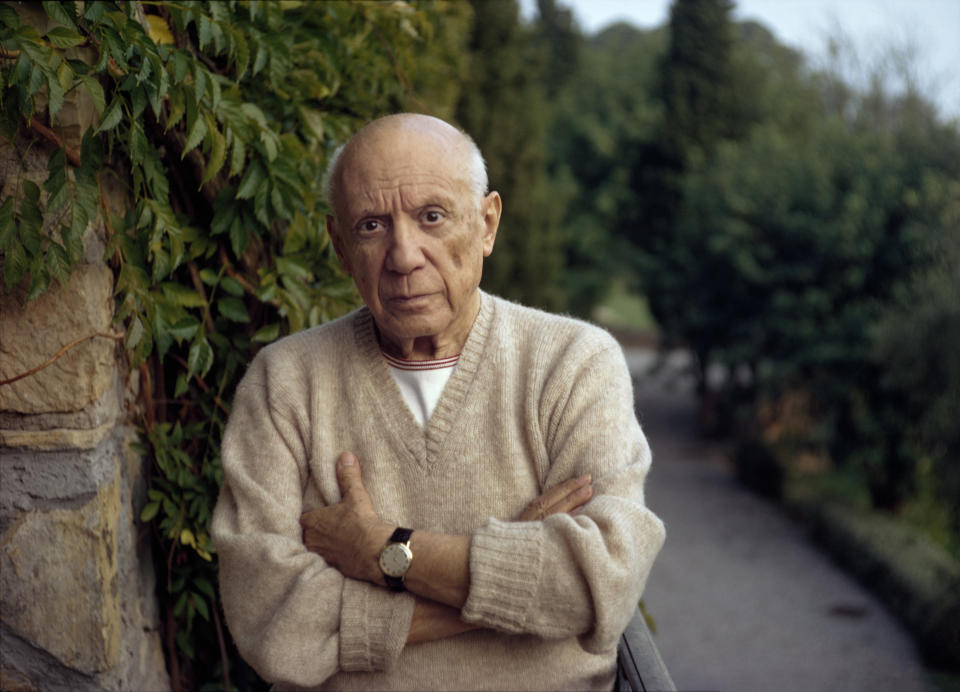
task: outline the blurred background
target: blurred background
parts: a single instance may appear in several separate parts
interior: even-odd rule
[[[177,689],[257,688],[261,682],[240,662],[218,617],[216,557],[207,532],[219,478],[219,442],[234,387],[256,350],[276,337],[335,318],[358,304],[351,283],[338,268],[324,230],[323,172],[330,152],[369,119],[402,109],[431,113],[455,122],[476,139],[505,208],[495,250],[484,270],[484,288],[507,298],[599,322],[621,339],[637,381],[638,411],[656,450],[649,499],[671,534],[646,594],[661,648],[681,688],[790,689],[881,689],[874,679],[848,675],[851,668],[887,677],[887,689],[956,688],[960,659],[960,5],[956,0],[806,0],[423,0],[416,2],[0,3],[4,196],[0,203],[5,319],[41,314],[44,294],[62,295],[74,267],[98,263],[114,302],[99,331],[123,344],[114,367],[136,380],[122,409],[135,422],[145,472],[133,496],[134,564],[155,565],[158,605],[142,609],[158,652],[161,639],[171,683]],[[51,645],[30,606],[45,599],[11,597],[8,641],[40,673],[22,673],[43,688]],[[21,427],[39,390],[72,389],[70,383],[28,389],[33,338],[9,338],[25,344],[23,359],[0,362],[1,410]],[[1,507],[0,524],[14,532],[37,493],[25,491]],[[804,678],[785,663],[802,659],[812,669],[837,659],[824,677]],[[139,687],[108,666],[95,670],[104,686]],[[858,628],[851,639],[816,638],[828,622]],[[812,535],[858,583],[813,551]],[[781,640],[784,631],[803,627],[805,641]],[[788,591],[808,574],[818,589]],[[38,349],[52,354],[76,334]]]

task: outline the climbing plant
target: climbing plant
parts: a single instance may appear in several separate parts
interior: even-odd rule
[[[19,289],[30,302],[55,282],[64,286],[83,255],[87,228],[102,223],[107,259],[115,274],[116,320],[131,371],[139,377],[139,451],[150,459],[149,487],[140,518],[153,529],[171,677],[175,688],[230,687],[231,645],[218,615],[215,553],[208,532],[221,477],[219,446],[234,386],[259,345],[338,316],[358,304],[352,284],[338,267],[324,228],[323,171],[331,151],[366,119],[406,107],[444,113],[442,80],[456,63],[457,34],[470,20],[469,7],[457,3],[407,2],[57,2],[0,4],[0,131],[24,158],[40,142],[53,146],[45,180],[35,181],[21,171],[12,194],[0,203],[0,249],[5,290]],[[66,103],[91,103],[97,117],[75,148],[57,135],[57,118]],[[420,83],[435,101],[424,104],[415,94]],[[123,203],[114,202],[106,190],[121,188]]]

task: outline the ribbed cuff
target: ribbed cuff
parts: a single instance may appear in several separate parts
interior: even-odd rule
[[[512,633],[523,632],[528,613],[536,599],[542,564],[543,528],[540,522],[517,522],[507,523],[491,518],[487,524],[473,532],[470,553],[470,592],[461,614],[465,621]]]
[[[413,615],[415,599],[412,595],[391,593],[384,588],[352,579],[345,579],[343,588],[339,636],[340,640],[340,669],[346,672],[363,672],[388,670],[396,661],[405,645]]]

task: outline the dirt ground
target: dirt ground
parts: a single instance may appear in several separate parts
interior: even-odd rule
[[[654,464],[647,488],[647,504],[667,523],[667,542],[653,569],[643,600],[657,624],[656,642],[679,690],[768,691],[788,692],[841,691],[899,692],[931,689],[928,675],[907,632],[868,591],[832,563],[780,509],[743,489],[732,476],[722,447],[698,436],[696,404],[679,356],[667,367],[651,373],[652,351],[633,348],[626,353],[635,377],[638,414],[653,447]]]

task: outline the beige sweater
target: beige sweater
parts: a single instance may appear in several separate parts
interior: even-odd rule
[[[631,383],[620,347],[607,333],[584,323],[524,308],[484,294],[480,312],[452,376],[425,429],[414,420],[380,352],[371,315],[365,308],[326,325],[293,335],[265,348],[252,363],[237,392],[223,444],[224,482],[212,525],[220,563],[220,584],[227,622],[242,655],[266,679],[284,687],[360,690],[559,689],[611,689],[617,638],[634,612],[652,563],[665,537],[662,523],[644,505],[643,483],[650,464],[650,451],[634,415]],[[304,511],[339,500],[334,461],[343,449],[357,452],[371,497],[383,520],[412,528],[471,536],[469,597],[461,617],[489,628],[405,648],[415,598],[344,577],[302,546],[299,518]],[[555,515],[538,522],[511,522],[542,490],[584,472],[593,474],[594,497],[578,516]]]

